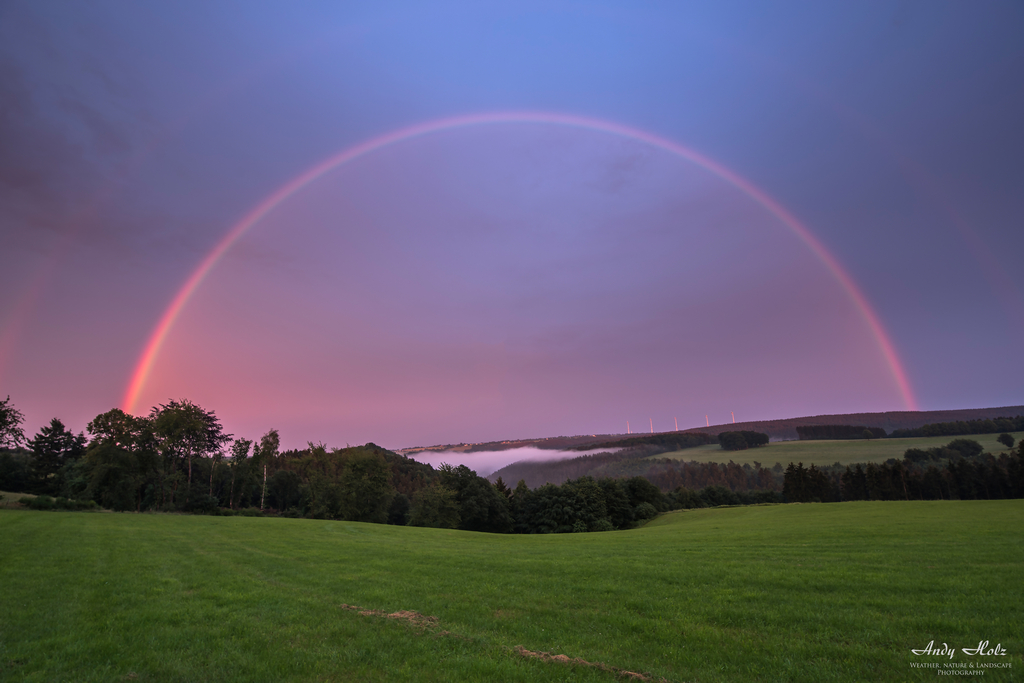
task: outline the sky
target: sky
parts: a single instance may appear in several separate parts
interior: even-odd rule
[[[0,393],[23,412],[28,436],[57,416],[77,432],[99,413],[118,407],[138,415],[172,399],[187,399],[217,413],[227,432],[250,439],[276,427],[285,447],[374,443],[391,448],[563,435],[680,429],[709,424],[835,413],[1024,405],[1024,6],[1017,2],[715,3],[557,2],[68,2],[0,1]]]

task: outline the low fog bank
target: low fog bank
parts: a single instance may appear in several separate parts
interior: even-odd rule
[[[580,451],[572,450],[554,450],[531,447],[523,447],[509,450],[468,452],[452,451],[425,451],[409,454],[410,458],[422,463],[429,464],[436,469],[444,462],[453,466],[464,465],[475,471],[479,476],[486,477],[492,473],[512,463],[523,461],[551,461],[569,459],[597,453],[616,452],[619,448],[609,448]]]

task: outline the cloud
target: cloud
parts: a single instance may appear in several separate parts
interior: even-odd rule
[[[497,451],[477,451],[473,452],[457,451],[423,451],[409,454],[408,457],[422,463],[426,463],[436,468],[445,463],[455,466],[464,465],[475,471],[480,476],[486,476],[512,463],[526,461],[554,461],[575,458],[596,453],[613,452],[620,449],[600,449],[581,451],[552,450],[533,447],[520,448]]]

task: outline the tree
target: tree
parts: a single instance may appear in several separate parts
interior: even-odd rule
[[[234,509],[236,501],[236,484],[239,491],[239,499],[241,495],[244,481],[249,469],[249,465],[248,454],[253,442],[243,438],[239,438],[232,443],[231,452],[231,486],[229,496],[229,507]]]
[[[750,448],[741,432],[723,432],[719,434],[719,442],[722,449],[731,451],[744,450]]]
[[[512,489],[509,488],[503,480],[501,476],[499,476],[493,485],[498,492],[507,499],[510,499],[512,495]]]
[[[365,451],[352,454],[344,465],[341,484],[342,510],[345,519],[352,521],[387,523],[389,505],[394,494],[390,481],[390,470],[384,457],[378,453]]]
[[[90,445],[87,456],[90,466],[90,476],[86,494],[88,498],[97,501],[105,508],[121,511],[141,510],[141,488],[145,475],[145,469],[137,454],[127,450],[111,441],[103,440]]]
[[[984,451],[984,447],[975,440],[967,439],[955,439],[948,444],[946,448],[958,451],[964,458],[971,458],[979,455]]]
[[[161,451],[172,470],[176,469],[178,461],[185,461],[187,469],[186,507],[190,501],[192,477],[192,465],[194,457],[210,457],[220,453],[225,444],[231,440],[231,435],[224,434],[219,420],[213,411],[207,411],[188,400],[181,400],[154,407],[150,414]]]
[[[618,529],[626,529],[632,524],[634,517],[633,507],[630,503],[628,495],[618,480],[603,478],[597,483],[601,486],[604,496],[607,516],[611,524]]]
[[[15,448],[22,444],[25,440],[24,433],[21,425],[24,421],[24,417],[22,413],[13,406],[9,394],[7,398],[0,402],[0,448]]]
[[[418,491],[414,494],[409,522],[410,526],[457,529],[460,523],[459,504],[456,493],[452,490],[442,485],[434,484]]]
[[[387,523],[391,525],[407,525],[409,521],[410,511],[411,506],[409,498],[405,494],[397,493],[392,500],[388,510],[388,516]]]
[[[269,478],[267,485],[269,500],[272,506],[278,510],[283,511],[298,505],[301,499],[301,477],[295,472],[281,468]]]
[[[658,487],[642,476],[635,476],[623,481],[623,486],[631,505],[635,508],[641,503],[645,502],[649,503],[659,511],[663,511],[667,510],[667,502],[664,496]]]
[[[276,429],[271,429],[261,437],[260,443],[254,452],[254,459],[262,465],[263,473],[263,482],[260,503],[260,510],[264,509],[267,481],[268,464],[272,461],[276,461],[279,451],[279,435]]]
[[[86,440],[83,434],[76,435],[67,429],[58,418],[53,418],[49,426],[44,426],[40,431],[28,444],[34,455],[36,474],[42,481],[44,489],[51,493],[56,493],[56,481],[51,481],[64,465],[81,457],[85,451]]]
[[[512,523],[509,511],[509,500],[503,495],[486,479],[478,476],[476,472],[463,465],[455,467],[443,463],[439,469],[441,484],[456,492],[459,504],[460,523],[459,528],[464,530],[506,533],[512,530]]]
[[[84,456],[84,470],[80,474],[88,482],[84,489],[85,496],[113,509],[142,509],[143,490],[147,483],[152,484],[153,494],[160,493],[160,504],[164,503],[165,483],[164,471],[160,464],[157,440],[153,428],[153,420],[149,417],[135,417],[119,409],[114,409],[96,416],[86,427],[93,437]],[[155,498],[150,504],[156,504]]]
[[[997,438],[998,442],[1002,444],[1008,448],[1008,449],[1012,449],[1015,443],[1015,440],[1013,436],[1007,433],[1003,433]]]

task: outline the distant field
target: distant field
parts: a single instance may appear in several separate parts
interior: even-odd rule
[[[628,670],[675,682],[933,680],[937,673],[910,668],[911,662],[951,662],[947,657],[913,656],[931,640],[972,648],[985,639],[1008,650],[1008,657],[954,657],[953,662],[1000,661],[1013,670],[987,670],[983,680],[1019,680],[1024,661],[1024,625],[1018,611],[1024,600],[1024,501],[939,501],[762,506],[671,512],[634,531],[550,536],[512,536],[297,519],[0,511],[0,679],[24,681],[615,681]],[[565,663],[524,655],[518,647],[598,664]]]
[[[34,498],[35,496],[31,494],[15,493],[3,491],[0,491],[0,509],[4,508],[17,509],[22,508],[17,502],[24,497]]]
[[[860,462],[883,462],[890,458],[902,459],[906,450],[910,448],[924,449],[945,445],[955,438],[964,438],[976,440],[989,452],[997,454],[1007,449],[997,441],[998,434],[897,439],[788,441],[772,442],[768,446],[740,451],[725,451],[718,445],[710,445],[652,456],[656,458],[670,458],[687,461],[708,462],[727,462],[731,460],[739,464],[753,464],[758,461],[765,467],[771,467],[777,462],[785,466],[790,462],[803,462],[805,466],[814,465],[849,464]],[[1024,436],[1024,432],[1011,434],[1018,441]]]

